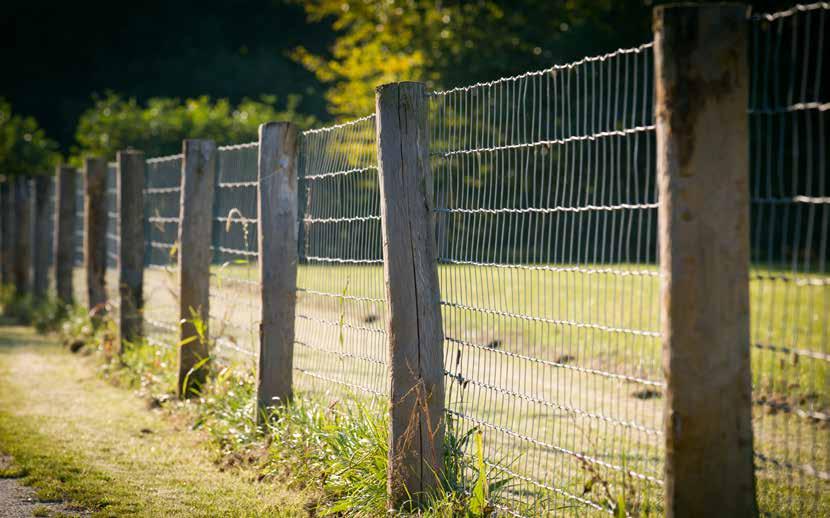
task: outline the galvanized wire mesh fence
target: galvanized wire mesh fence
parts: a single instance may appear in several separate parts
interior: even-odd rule
[[[258,352],[258,330],[261,317],[261,291],[257,261],[258,251],[258,219],[257,197],[258,175],[258,142],[220,147],[217,154],[217,180],[214,193],[214,216],[212,236],[213,266],[211,270],[210,297],[210,334],[216,338],[217,349],[225,355],[238,356],[249,359],[255,358]]]
[[[302,133],[300,140],[299,175],[299,267],[298,271],[294,361],[298,387],[317,391],[348,392],[375,395],[385,394],[386,367],[385,302],[375,127],[374,115],[348,123]]]
[[[430,103],[432,164],[435,186],[439,271],[444,322],[448,420],[461,436],[473,427],[483,431],[486,461],[494,478],[509,480],[503,510],[529,515],[556,509],[575,514],[613,509],[621,495],[634,512],[658,510],[662,484],[660,391],[664,385],[660,368],[656,257],[656,199],[654,160],[652,53],[650,44],[536,72],[433,94]]]
[[[798,7],[779,13],[751,17],[751,50],[750,135],[751,169],[751,248],[753,267],[750,286],[752,296],[751,319],[755,447],[759,503],[762,512],[799,516],[830,515],[830,319],[830,266],[828,262],[830,215],[830,173],[827,160],[827,126],[830,121],[830,88],[825,61],[830,53],[830,35],[826,29],[830,17],[830,3]]]
[[[146,245],[143,295],[145,300],[144,311],[145,330],[149,342],[158,345],[171,346],[178,331],[179,312],[178,267],[176,254],[178,235],[182,162],[183,156],[179,154],[165,157],[151,158],[146,161],[146,177],[144,195],[145,239]]]
[[[444,338],[447,421],[456,438],[475,430],[482,432],[490,483],[504,483],[495,504],[503,515],[614,513],[622,499],[629,514],[663,513],[663,378],[660,343],[653,48],[652,43],[544,70],[429,94],[430,153]],[[822,3],[750,18],[751,278],[752,357],[756,470],[761,511],[773,514],[830,515],[830,284],[827,260],[830,234],[830,179],[825,128],[830,107],[825,61],[830,40],[825,34],[830,4]],[[297,389],[340,396],[387,396],[386,312],[375,121],[374,115],[343,124],[301,133],[299,142],[298,265],[294,357]],[[222,356],[254,358],[258,353],[261,288],[258,270],[257,143],[218,147],[212,238],[210,334]],[[147,160],[146,201],[145,322],[151,342],[173,345],[179,316],[177,253],[182,155]],[[108,267],[116,268],[118,240],[114,166],[108,170]],[[79,182],[77,229],[83,230],[83,182]]]
[[[118,224],[117,189],[117,163],[111,161],[107,166],[105,189],[105,201],[107,217],[106,234],[106,289],[108,301],[111,308],[116,310],[119,303],[118,290],[118,258],[120,239],[120,229]]]

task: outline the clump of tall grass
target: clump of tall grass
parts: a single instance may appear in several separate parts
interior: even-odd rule
[[[184,401],[176,400],[176,346],[164,347],[143,339],[127,345],[118,359],[113,357],[114,323],[108,318],[95,322],[87,311],[76,308],[69,312],[61,327],[62,337],[83,342],[89,349],[104,353],[101,371],[105,376],[150,398],[154,405],[185,413],[192,418],[193,427],[205,431],[216,450],[217,461],[223,469],[238,466],[254,470],[258,480],[277,480],[299,489],[313,492],[316,496],[314,514],[322,516],[387,516],[388,417],[381,402],[355,396],[331,400],[318,395],[300,392],[290,401],[272,409],[262,425],[257,425],[255,377],[249,366],[223,364],[217,360],[206,364],[213,372],[206,383],[197,389],[194,397]],[[482,517],[492,515],[494,508],[491,501],[510,484],[508,479],[496,477],[486,468],[483,457],[483,435],[475,428],[460,434],[450,421],[445,436],[445,471],[436,490],[419,501],[406,503],[397,514],[443,517],[457,516]]]

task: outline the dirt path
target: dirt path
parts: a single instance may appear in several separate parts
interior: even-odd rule
[[[6,508],[25,513],[8,516],[28,516],[36,510],[48,517],[60,511],[70,516],[80,514],[71,507],[77,505],[98,516],[303,516],[308,496],[273,483],[258,483],[253,480],[257,474],[220,471],[214,462],[214,452],[207,446],[205,434],[192,430],[187,419],[170,417],[164,410],[149,410],[146,403],[127,390],[110,386],[95,373],[97,366],[91,359],[70,354],[57,345],[54,340],[41,337],[26,328],[0,326],[0,452],[11,455],[25,476],[19,480],[5,479],[3,486],[14,507],[0,500],[0,517]],[[30,501],[33,490],[42,501],[66,502],[70,507],[63,511],[36,508],[40,503]],[[21,488],[21,483],[30,485],[35,489]]]
[[[57,514],[65,516],[89,516],[88,512],[80,508],[69,505],[61,501],[42,501],[37,496],[37,492],[32,488],[21,483],[18,478],[0,478],[0,518],[27,518],[35,516],[53,515]],[[0,454],[0,473],[14,473],[14,463],[11,456]]]

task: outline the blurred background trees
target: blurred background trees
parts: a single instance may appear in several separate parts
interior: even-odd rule
[[[57,143],[46,137],[44,132],[33,117],[26,117],[13,113],[11,104],[4,99],[0,98],[0,175],[14,176],[26,174],[51,174],[53,169],[59,158]]]
[[[6,3],[0,11],[0,61],[4,68],[0,91],[17,112],[32,116],[18,118],[9,134],[33,139],[10,145],[18,164],[2,162],[7,171],[18,170],[20,157],[28,157],[34,170],[43,167],[43,155],[54,161],[55,143],[66,158],[90,153],[113,157],[114,151],[129,145],[146,150],[148,156],[178,152],[182,137],[209,137],[221,144],[254,140],[258,123],[272,118],[291,119],[302,126],[365,115],[372,112],[376,85],[399,80],[422,80],[435,90],[520,73],[650,41],[651,0],[236,0],[201,0],[126,2],[95,0],[74,3],[40,0]],[[795,0],[766,0],[752,3],[755,10],[766,11],[790,6]]]

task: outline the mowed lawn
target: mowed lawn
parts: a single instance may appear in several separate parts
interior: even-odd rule
[[[297,516],[306,514],[304,507],[312,497],[300,491],[289,491],[282,482],[256,482],[257,473],[240,471],[221,471],[214,461],[216,453],[209,445],[206,434],[192,430],[192,424],[186,416],[148,408],[148,404],[130,391],[110,385],[99,376],[97,360],[72,355],[52,337],[38,336],[29,328],[0,325],[0,451],[14,457],[15,467],[6,476],[21,476],[23,482],[34,486],[41,500],[64,500],[95,516]]]
[[[661,512],[663,383],[659,317],[659,278],[654,265],[556,265],[509,267],[440,265],[439,271],[444,329],[447,407],[461,432],[474,426],[484,432],[486,453],[495,473],[511,479],[517,500],[578,509],[608,500],[599,490],[584,491],[597,478],[607,484],[606,494],[625,493],[640,509]],[[752,268],[750,286],[754,414],[760,502],[765,511],[787,514],[830,513],[830,422],[830,381],[827,364],[830,357],[830,276],[804,273],[785,281],[786,271]],[[386,389],[385,288],[380,265],[299,265],[295,355],[296,383],[303,388],[352,396],[385,394]],[[256,264],[214,266],[211,301],[211,327],[222,342],[217,347],[223,354],[252,359],[256,353],[259,308]],[[145,284],[148,315],[158,315],[176,323],[175,272],[147,270]]]

